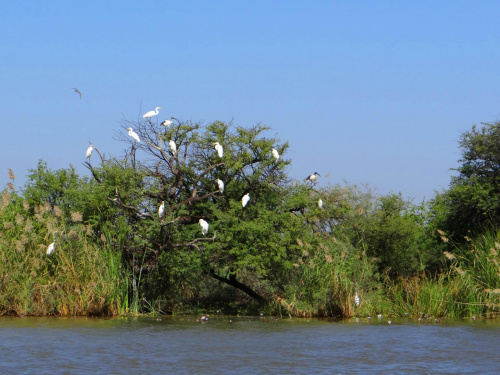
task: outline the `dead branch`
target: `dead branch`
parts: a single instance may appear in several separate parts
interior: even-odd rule
[[[183,247],[195,247],[199,249],[197,245],[195,245],[199,242],[207,242],[207,241],[211,242],[215,241],[215,240],[217,236],[217,232],[215,230],[214,233],[213,237],[209,238],[198,238],[194,239],[191,241],[186,243],[172,244],[164,245],[165,247],[169,246],[174,248]]]

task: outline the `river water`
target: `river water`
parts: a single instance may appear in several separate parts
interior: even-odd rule
[[[394,321],[390,325],[385,318],[369,320],[365,319],[345,321],[293,319],[228,317],[209,317],[208,322],[202,323],[194,317],[128,318],[0,318],[0,374],[270,374],[462,374],[500,374],[500,322],[493,320],[428,321],[422,322],[404,319]]]

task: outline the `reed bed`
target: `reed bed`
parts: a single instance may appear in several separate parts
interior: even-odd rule
[[[63,217],[60,209],[45,204],[30,208],[27,202],[13,192],[5,190],[2,195],[0,210],[0,314],[35,315],[116,315],[124,312],[126,308],[127,294],[125,271],[122,267],[120,253],[96,236],[90,227],[81,223],[81,214],[75,212],[68,218]],[[49,256],[46,249],[54,241],[54,250]]]

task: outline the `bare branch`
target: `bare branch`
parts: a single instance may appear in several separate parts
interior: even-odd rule
[[[91,162],[85,161],[87,162],[83,162],[82,164],[91,171],[93,177],[96,181],[98,184],[102,183],[102,181],[97,175],[94,169],[90,163]]]
[[[90,144],[93,148],[98,154],[99,155],[101,160],[101,164],[104,164],[105,163],[105,159],[103,155],[104,154],[101,154],[97,147],[96,147],[89,141]]]
[[[160,226],[163,227],[169,225],[175,224],[175,223],[183,218],[180,217],[178,217],[168,222],[161,222]]]
[[[153,219],[153,217],[149,214],[142,212],[137,208],[126,204],[122,201],[117,187],[115,188],[116,194],[116,198],[112,198],[108,197],[107,198],[109,201],[117,203],[120,207],[127,209],[136,213],[139,217]]]
[[[170,244],[168,245],[175,248],[182,247],[194,247],[198,248],[196,245],[196,243],[201,242],[207,242],[207,241],[211,242],[215,241],[215,240],[217,236],[217,232],[215,230],[214,233],[213,237],[209,238],[197,238],[192,240],[192,241],[185,243],[174,244]]]

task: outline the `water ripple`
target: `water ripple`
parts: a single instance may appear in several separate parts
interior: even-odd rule
[[[366,323],[355,323],[309,320],[278,320],[247,318],[232,318],[232,324],[227,318],[212,318],[203,324],[193,318],[164,318],[160,321],[150,318],[89,319],[81,318],[0,318],[0,369],[2,373],[31,374],[93,374],[97,373],[116,374],[156,373],[251,374],[281,373],[285,374],[380,373],[403,374],[411,373],[426,374],[496,374],[500,365],[498,354],[500,347],[500,323],[481,324],[468,322],[435,324],[421,324],[405,321],[390,325],[384,322]]]

